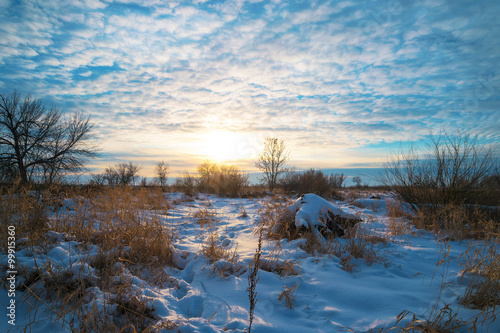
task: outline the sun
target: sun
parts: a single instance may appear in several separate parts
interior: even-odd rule
[[[237,132],[221,131],[210,131],[212,132],[205,133],[201,139],[202,141],[202,155],[206,155],[211,160],[219,162],[225,162],[248,158],[248,151],[247,147],[249,142],[243,134]]]

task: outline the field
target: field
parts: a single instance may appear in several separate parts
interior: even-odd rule
[[[416,228],[422,220],[390,191],[344,189],[339,200],[329,199],[329,205],[343,214],[360,219],[357,224],[346,227],[343,237],[328,237],[316,230],[295,228],[289,207],[301,199],[279,195],[270,195],[247,198],[228,198],[204,194],[165,193],[155,188],[105,188],[79,193],[66,191],[5,193],[2,198],[2,232],[6,235],[15,225],[15,327],[8,323],[9,317],[4,315],[0,323],[1,332],[141,332],[200,332],[247,331],[262,332],[373,332],[400,331],[453,332],[474,330],[478,332],[500,332],[496,306],[499,302],[499,275],[498,244],[495,232],[462,238],[457,226],[454,233]],[[4,288],[0,289],[0,300],[8,316],[10,302],[9,245],[6,241],[0,250]],[[314,215],[305,205],[301,208],[306,220]],[[479,220],[485,225],[491,223],[486,216]]]

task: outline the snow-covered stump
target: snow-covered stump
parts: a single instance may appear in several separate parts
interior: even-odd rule
[[[310,193],[304,195],[299,198],[291,205],[286,208],[278,222],[273,227],[272,232],[278,234],[284,229],[284,224],[288,221],[293,220],[292,228],[307,230],[321,234],[324,238],[339,237],[344,235],[348,229],[362,221],[358,216],[340,207],[336,206],[332,203],[315,194]]]

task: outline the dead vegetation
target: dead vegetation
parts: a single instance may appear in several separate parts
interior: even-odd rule
[[[283,289],[278,298],[278,300],[284,304],[284,306],[290,309],[294,309],[296,302],[295,303],[296,289],[298,285],[299,284],[296,284],[291,287],[283,286]]]
[[[191,214],[191,215],[202,228],[208,228],[212,227],[217,224],[216,211],[212,209],[211,209],[207,206],[203,206],[198,209],[198,210]]]
[[[33,310],[43,305],[48,316],[74,332],[115,332],[160,331],[153,304],[143,298],[132,283],[133,274],[140,277],[142,272],[158,284],[165,284],[169,277],[163,270],[164,266],[173,265],[173,240],[176,233],[167,225],[165,217],[169,208],[169,204],[161,191],[123,187],[119,188],[103,188],[73,192],[52,188],[43,191],[26,188],[13,188],[3,193],[0,199],[1,221],[2,230],[14,224],[17,238],[25,240],[17,245],[35,254],[44,254],[61,242],[68,242],[68,253],[77,255],[78,259],[70,260],[70,267],[59,267],[49,260],[32,268],[20,268],[24,279],[18,290],[24,291],[25,300]],[[50,220],[47,214],[48,210],[52,211]]]
[[[48,228],[48,217],[40,195],[28,187],[12,187],[8,189],[3,188],[0,194],[0,232],[4,235],[8,235],[8,227],[14,227],[17,240],[25,238],[27,245],[33,246],[41,242]],[[0,251],[7,252],[7,237],[1,237],[0,244]]]
[[[279,247],[281,240],[285,239],[289,241],[299,239],[305,240],[299,244],[299,247],[306,252],[313,255],[320,255],[335,256],[341,260],[341,265],[346,271],[353,272],[356,270],[357,266],[354,259],[361,259],[370,265],[376,262],[386,263],[386,259],[381,254],[377,253],[378,244],[384,244],[388,241],[380,236],[366,233],[362,227],[348,223],[344,223],[346,230],[345,234],[341,237],[331,234],[325,238],[323,234],[318,231],[295,227],[294,216],[287,208],[291,202],[279,197],[264,202],[260,214],[261,216],[260,221],[261,225],[266,231],[267,238],[274,240]],[[289,267],[279,271],[297,272],[293,264],[289,263]],[[280,262],[275,257],[274,262]],[[275,228],[277,224],[281,228]]]

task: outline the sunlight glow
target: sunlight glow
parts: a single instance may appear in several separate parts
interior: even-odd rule
[[[251,152],[248,138],[244,135],[240,133],[225,131],[211,131],[211,132],[204,133],[200,139],[202,143],[201,146],[201,154],[207,156],[207,158],[216,162],[227,162],[250,158]]]

